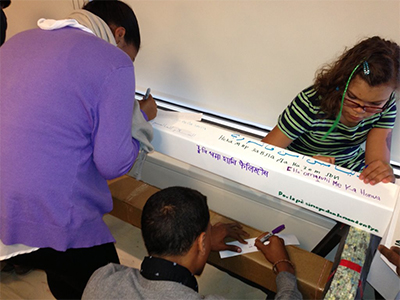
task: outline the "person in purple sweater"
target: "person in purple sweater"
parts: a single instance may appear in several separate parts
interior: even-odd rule
[[[126,173],[132,168],[141,146],[141,141],[132,138],[132,130],[135,90],[135,82],[133,62],[140,46],[140,35],[136,17],[129,6],[119,1],[95,1],[87,3],[83,10],[76,11],[67,19],[58,21],[52,20],[38,20],[39,28],[26,31],[11,37],[0,49],[0,96],[1,100],[0,120],[1,124],[0,145],[1,156],[0,169],[0,260],[8,259],[12,264],[21,264],[45,270],[51,293],[58,299],[79,299],[91,274],[98,268],[111,262],[119,263],[114,243],[114,238],[101,217],[112,210],[112,198],[106,181]],[[140,104],[144,113],[139,116],[148,120],[155,117],[157,107],[151,97]]]

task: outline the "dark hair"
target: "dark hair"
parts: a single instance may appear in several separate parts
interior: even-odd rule
[[[0,4],[1,8],[6,8],[11,4],[11,0],[0,0]]]
[[[183,187],[170,187],[153,194],[147,201],[143,209],[141,221],[142,236],[149,255],[157,255],[164,256],[169,255],[180,256],[185,254],[189,251],[197,237],[202,233],[206,231],[210,218],[206,196],[195,190]]]
[[[383,84],[392,84],[396,89],[400,84],[400,47],[394,42],[375,36],[361,41],[352,48],[346,51],[339,57],[337,61],[329,65],[322,67],[317,73],[314,85],[321,99],[321,110],[331,116],[336,116],[340,109],[341,97],[349,77],[358,64],[360,65],[353,75],[352,79],[358,75],[371,86],[375,86]],[[365,75],[363,71],[363,63],[365,60],[368,64],[370,71],[369,75]]]
[[[93,0],[87,3],[83,8],[100,17],[103,21],[109,25],[115,25],[119,28],[121,26],[125,28],[126,32],[124,37],[127,44],[135,46],[138,51],[141,43],[139,27],[137,19],[132,9],[128,5],[121,1],[115,0]]]

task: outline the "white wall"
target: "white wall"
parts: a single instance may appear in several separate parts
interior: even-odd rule
[[[359,39],[376,34],[400,43],[400,0],[285,0],[217,0],[203,1],[181,0],[125,0],[134,10],[138,18],[142,35],[142,48],[135,63],[137,76],[137,90],[142,91],[151,86],[154,96],[246,122],[268,129],[273,128],[280,113],[299,91],[312,83],[315,71],[323,64],[332,60],[347,47],[352,47]],[[59,19],[67,16],[70,11],[83,5],[84,0],[13,0],[11,5],[5,11],[9,21],[8,37],[24,29],[36,27],[36,20],[42,17]],[[400,124],[398,120],[394,134],[392,146],[392,159],[400,163]]]
[[[6,38],[8,39],[17,33],[29,29],[36,28],[38,19],[43,18],[62,19],[78,5],[78,1],[66,0],[58,0],[54,1],[48,0],[12,0],[11,5],[4,10],[7,18],[8,26],[6,34]]]
[[[400,1],[349,0],[345,1],[305,0],[234,0],[190,1],[174,0],[166,1],[126,0],[134,9],[138,17],[143,39],[143,45],[135,63],[137,74],[137,89],[142,91],[151,86],[154,95],[171,101],[239,120],[269,129],[275,125],[278,116],[299,91],[312,84],[315,72],[323,64],[332,61],[348,47],[351,47],[361,39],[369,36],[378,35],[400,43]],[[397,122],[392,145],[392,158],[400,163],[400,122]]]

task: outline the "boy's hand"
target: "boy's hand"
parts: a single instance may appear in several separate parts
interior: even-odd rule
[[[242,237],[249,237],[248,233],[242,229],[242,227],[239,223],[233,222],[235,223],[223,223],[219,222],[212,226],[211,231],[211,250],[214,251],[228,250],[236,252],[241,252],[241,248],[233,245],[227,245],[224,241],[226,237],[230,237],[234,238],[243,244],[248,244]]]

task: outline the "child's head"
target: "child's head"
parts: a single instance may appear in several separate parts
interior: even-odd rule
[[[142,234],[145,244],[147,250],[150,255],[165,256],[170,255],[177,256],[184,255],[188,252],[196,238],[203,232],[207,230],[210,218],[207,202],[207,198],[198,191],[184,187],[170,187],[159,191],[151,196],[146,203],[143,209],[141,221]]]
[[[347,81],[354,70],[351,80],[355,79],[365,81],[371,87],[375,87],[385,85],[394,90],[400,86],[400,47],[395,43],[376,36],[361,41],[352,48],[346,51],[332,64],[324,67],[316,73],[315,86],[322,98],[321,109],[331,116],[336,116],[340,109],[342,95],[345,90]],[[363,72],[366,67],[370,72]]]
[[[150,197],[143,208],[141,220],[142,237],[149,255],[163,258],[174,257],[179,261],[183,261],[188,258],[186,267],[195,275],[201,275],[211,249],[211,233],[210,216],[207,203],[207,198],[198,191],[184,187],[169,187],[157,192]]]

